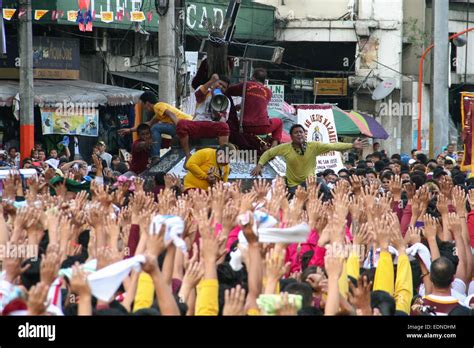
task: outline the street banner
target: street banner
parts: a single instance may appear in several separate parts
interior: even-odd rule
[[[284,85],[268,85],[268,88],[270,88],[272,92],[272,98],[270,102],[269,103],[268,107],[269,111],[271,109],[280,111],[283,109],[284,99]]]
[[[114,18],[114,13],[112,12],[102,11],[101,14],[101,18],[102,22],[107,23],[109,23],[113,22]]]
[[[337,130],[336,129],[333,112],[332,105],[299,105],[297,114],[298,116],[298,123],[302,125],[307,132],[307,142],[335,143],[338,142]],[[317,160],[316,173],[321,172],[327,169],[333,169],[336,173],[343,168],[342,158],[340,152],[331,151],[327,153],[317,156]]]
[[[471,171],[471,176],[473,172],[474,156],[474,138],[473,140],[474,132],[474,93],[462,92],[461,95],[461,104],[462,126],[463,127],[461,136],[463,141],[464,147],[464,155],[462,164],[460,169],[467,171]]]
[[[84,108],[82,111],[76,110],[74,111],[64,110],[60,112],[57,108],[41,108],[42,127],[43,135],[55,134],[72,135],[77,135],[94,137],[98,137],[98,109],[93,108],[89,109]]]

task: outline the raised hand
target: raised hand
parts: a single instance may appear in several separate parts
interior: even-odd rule
[[[155,257],[155,258],[162,254],[166,248],[164,240],[166,227],[164,223],[160,229],[159,233],[154,232],[151,236],[148,237],[146,248],[146,254]]]
[[[449,213],[448,218],[448,222],[447,220],[449,230],[454,234],[452,235],[459,234],[460,234],[462,230],[461,227],[461,222],[462,224],[460,217],[455,213]],[[445,223],[446,223],[444,220],[442,221]]]
[[[225,204],[225,190],[222,182],[219,182],[211,188],[211,210],[214,214],[216,221],[217,222],[222,223],[222,219],[223,211]]]
[[[367,245],[371,242],[373,237],[373,233],[371,231],[369,223],[365,223],[360,225],[354,237],[353,241],[353,245]]]
[[[85,296],[90,296],[91,290],[87,278],[86,274],[77,262],[72,268],[72,276],[70,282],[71,291],[81,297],[81,300]]]
[[[28,315],[38,316],[40,315],[44,315],[48,306],[49,306],[49,302],[46,302],[49,289],[49,286],[42,282],[40,282],[35,285],[31,287],[28,293],[28,302],[27,300]]]
[[[423,215],[424,228],[423,235],[424,235],[426,239],[432,239],[436,240],[437,231],[438,223],[438,219],[435,218],[428,214]]]
[[[449,199],[453,198],[452,197],[452,195],[453,183],[451,177],[445,175],[441,177],[439,181],[439,185],[441,193]]]
[[[460,217],[465,217],[466,215],[466,202],[467,198],[466,194],[464,190],[461,186],[457,186],[453,188],[452,192],[452,196],[454,207],[455,205],[456,212],[459,216]]]
[[[437,198],[437,202],[436,206],[441,216],[447,216],[449,212],[448,205],[448,197],[443,194],[439,194]]]
[[[118,241],[120,233],[120,227],[118,221],[118,219],[114,216],[109,215],[105,217],[104,222],[104,229],[108,237],[108,246],[112,248],[112,250],[118,251]]]
[[[372,282],[369,282],[368,277],[364,275],[358,279],[356,288],[351,281],[348,281],[349,285],[350,292],[348,294],[348,299],[350,303],[356,308],[357,315],[372,315],[371,306],[370,294],[371,292]]]
[[[349,180],[351,185],[352,191],[355,195],[359,195],[361,192],[362,185],[362,181],[360,177],[356,175],[352,175]]]
[[[204,274],[203,264],[202,262],[194,261],[195,262],[190,262],[186,270],[183,280],[183,284],[182,286],[187,288],[190,291],[195,288],[202,278],[203,278]]]
[[[224,294],[225,302],[223,310],[223,316],[241,316],[245,315],[244,304],[245,306],[245,298],[246,294],[244,289],[239,285],[234,288],[230,289],[226,289]]]
[[[401,179],[399,175],[394,175],[390,181],[389,188],[389,190],[392,196],[393,200],[393,201],[397,202],[401,200],[401,196],[402,186]]]
[[[384,217],[383,216],[381,220],[377,218],[374,220],[374,224],[372,227],[373,230],[375,235],[375,240],[382,251],[388,251],[388,248],[391,236],[390,229],[390,222]]]
[[[49,287],[50,287],[56,278],[57,278],[60,266],[60,257],[59,253],[50,249],[44,257],[42,258],[40,266],[40,280]]]
[[[224,209],[223,211],[222,224],[222,229],[224,233],[229,233],[232,229],[237,224],[236,220],[238,213],[238,209],[232,204],[227,204]]]
[[[248,211],[252,211],[254,210],[253,203],[256,201],[257,197],[256,193],[252,192],[251,192],[242,196],[240,203],[240,214],[246,213]]]
[[[179,177],[175,174],[166,174],[164,178],[165,186],[165,187],[170,189],[174,187],[179,186],[180,181]]]
[[[270,185],[266,180],[262,179],[257,179],[259,180],[254,180],[253,186],[253,190],[257,195],[257,200],[260,200],[265,199],[265,198],[267,194],[270,190]]]
[[[408,244],[411,245],[418,243],[421,243],[421,230],[420,228],[416,228],[412,226],[409,226],[407,232],[407,236]]]
[[[31,264],[28,264],[22,267],[21,268],[22,259],[20,258],[5,258],[2,263],[3,269],[5,272],[5,280],[10,283],[15,283],[16,279],[27,270],[30,268]]]
[[[412,200],[415,194],[416,190],[416,185],[413,183],[405,183],[404,185],[403,183],[403,188],[406,193],[408,200]]]
[[[288,262],[287,264],[284,263],[286,254],[284,248],[281,252],[275,248],[269,250],[266,254],[265,259],[267,282],[265,289],[265,294],[273,294],[275,291],[276,285],[280,279],[284,275],[288,272],[290,267],[291,263]]]

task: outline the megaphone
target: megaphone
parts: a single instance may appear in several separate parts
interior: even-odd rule
[[[213,95],[210,104],[211,111],[219,113],[220,112],[226,112],[229,106],[229,101],[227,97],[224,94],[221,89],[217,88],[212,92]]]

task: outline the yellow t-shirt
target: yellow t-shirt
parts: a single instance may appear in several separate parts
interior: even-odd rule
[[[154,105],[155,118],[159,121],[164,123],[168,123],[172,124],[173,123],[170,117],[169,117],[164,113],[168,110],[175,114],[178,119],[191,120],[193,119],[193,117],[183,112],[177,108],[169,104],[162,102],[160,102]]]
[[[218,179],[227,182],[230,171],[230,165],[221,166],[217,164],[216,153],[216,149],[206,148],[198,151],[191,156],[187,163],[188,172],[184,179],[184,184],[185,190],[192,189],[199,189],[206,190],[209,188],[209,184],[206,179],[209,170],[214,170]]]

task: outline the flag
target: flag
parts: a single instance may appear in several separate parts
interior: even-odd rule
[[[2,12],[3,12],[3,18],[6,20],[11,20],[11,19],[15,13],[16,11],[16,9],[10,9],[5,8]]]
[[[102,11],[101,14],[101,21],[105,23],[109,23],[113,22],[114,14],[113,12],[108,12]]]
[[[49,10],[35,10],[34,19],[36,20],[40,20],[45,14],[49,12]]]
[[[143,22],[145,20],[145,16],[144,12],[140,11],[134,11],[132,12],[131,13],[131,21],[134,22]]]
[[[67,11],[67,20],[72,22],[76,22],[77,21],[78,11],[70,10],[72,11]]]

